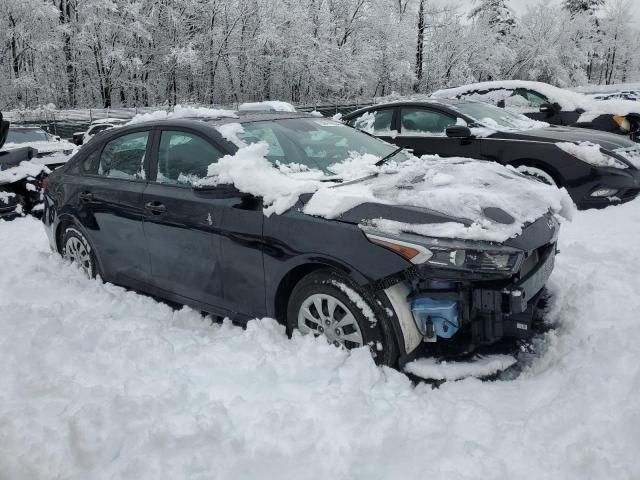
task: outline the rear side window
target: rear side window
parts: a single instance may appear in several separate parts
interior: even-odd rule
[[[144,131],[124,135],[108,142],[102,151],[97,173],[101,176],[134,180],[145,180],[144,163],[149,132]]]
[[[162,131],[158,157],[158,163],[157,182],[167,184],[191,184],[207,175],[208,165],[217,162],[223,154],[209,142],[197,135],[180,131]]]
[[[456,118],[438,111],[426,109],[404,108],[401,111],[401,133],[404,135],[418,134],[431,135],[444,135],[446,128],[456,125]]]
[[[360,130],[373,134],[390,134],[392,125],[393,113],[393,109],[385,109],[381,110],[374,110],[368,111],[358,117],[350,120],[348,124]]]

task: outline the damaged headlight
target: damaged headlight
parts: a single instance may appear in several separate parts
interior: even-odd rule
[[[520,250],[505,246],[488,244],[481,242],[467,242],[454,240],[424,237],[418,235],[408,234],[390,235],[367,226],[361,227],[370,241],[393,251],[415,264],[423,264],[439,268],[466,271],[499,272],[508,273],[517,271],[520,267],[524,253]]]

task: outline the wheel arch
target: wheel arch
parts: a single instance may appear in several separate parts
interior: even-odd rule
[[[566,181],[559,171],[547,162],[538,159],[528,158],[521,158],[510,162],[509,165],[510,165],[516,168],[520,166],[527,166],[535,168],[542,170],[553,178],[556,183],[558,187],[562,187],[566,185]]]
[[[282,323],[286,323],[286,313],[291,293],[296,284],[306,276],[315,271],[322,269],[331,269],[348,276],[358,283],[363,283],[363,278],[360,274],[352,275],[354,270],[338,262],[323,258],[309,258],[296,264],[281,278],[275,291],[273,298],[273,313],[278,322]]]
[[[82,224],[71,215],[65,214],[67,215],[61,215],[56,227],[54,235],[56,249],[59,254],[62,255],[62,241],[65,229],[70,226],[72,226],[82,233],[92,250],[98,267],[98,271],[101,276],[104,271],[99,253],[95,248],[90,238]]]

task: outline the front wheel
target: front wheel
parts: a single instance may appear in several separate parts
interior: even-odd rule
[[[63,257],[72,263],[79,266],[86,274],[90,278],[95,278],[97,274],[97,265],[95,255],[92,250],[88,241],[82,232],[72,226],[68,226],[64,231],[62,239],[62,253]]]
[[[369,300],[366,292],[348,279],[329,270],[319,270],[304,277],[293,289],[289,302],[287,313],[287,325],[289,333],[297,329],[302,333],[317,336],[323,336],[330,343],[337,347],[351,349],[365,346],[369,348],[376,363],[391,366],[397,361],[397,348],[394,336],[390,326],[379,312],[374,301]]]

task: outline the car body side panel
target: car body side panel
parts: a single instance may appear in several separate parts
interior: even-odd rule
[[[293,209],[283,215],[273,216],[264,225],[265,256],[264,261],[267,304],[271,309],[275,304],[275,297],[278,286],[287,273],[299,265],[315,263],[333,266],[347,274],[359,284],[365,285],[410,268],[411,263],[389,250],[368,241],[361,229],[354,224],[308,216]],[[268,315],[275,315],[274,310],[269,310]]]

